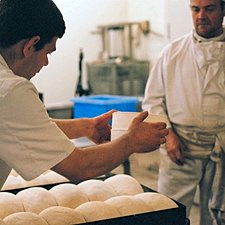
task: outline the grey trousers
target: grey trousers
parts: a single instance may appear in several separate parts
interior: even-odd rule
[[[216,166],[216,172],[215,177],[213,183],[212,196],[210,204],[211,212],[213,219],[214,219],[213,222],[214,225],[225,225],[225,155],[224,151],[221,151],[221,155],[220,159],[217,163]]]
[[[197,187],[199,186],[200,196],[200,225],[213,225],[213,220],[209,208],[209,203],[211,196],[212,186],[215,169],[215,162],[210,159],[205,160],[201,159],[185,159],[185,166],[179,166],[172,162],[167,155],[162,154],[161,157],[158,185],[158,192],[162,193],[181,203],[185,205],[187,210],[187,216],[189,216],[191,207],[192,206]]]

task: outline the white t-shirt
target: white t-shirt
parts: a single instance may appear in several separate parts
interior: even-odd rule
[[[0,189],[13,167],[24,179],[29,180],[38,176],[58,163],[71,154],[75,147],[74,145],[49,117],[43,103],[39,99],[38,92],[32,83],[24,78],[15,75],[9,68],[1,55],[0,56]]]

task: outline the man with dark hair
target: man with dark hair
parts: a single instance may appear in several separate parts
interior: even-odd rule
[[[38,50],[42,49],[46,43],[49,43],[53,37],[61,38],[65,32],[65,23],[62,15],[54,3],[43,0],[20,1],[10,0],[6,1],[2,0],[0,4],[0,15],[1,19],[0,24],[1,28],[0,33],[0,47],[5,48],[9,47],[18,42],[26,38],[31,38],[35,36],[39,36],[40,38],[35,47],[37,51]]]
[[[161,155],[161,160],[159,172],[158,191],[163,193],[171,197],[187,206],[187,214],[189,214],[198,184],[200,191],[200,225],[212,225],[212,220],[209,210],[209,203],[212,192],[212,185],[215,171],[216,161],[220,159],[220,151],[225,150],[225,84],[224,80],[225,44],[225,31],[222,26],[224,15],[224,3],[220,0],[190,0],[190,5],[194,27],[193,32],[175,40],[168,46],[164,50],[152,70],[147,83],[143,105],[143,109],[155,114],[166,114],[171,124],[165,147],[160,149]]]
[[[119,165],[133,153],[142,153],[152,151],[156,149],[167,140],[165,137],[168,133],[165,123],[147,123],[142,121],[148,116],[147,112],[140,113],[132,122],[127,133],[114,141],[108,143],[110,136],[110,128],[109,121],[112,115],[113,111],[104,114],[94,118],[75,119],[65,120],[56,120],[50,119],[43,104],[39,99],[38,92],[34,86],[29,80],[44,67],[48,65],[48,55],[56,50],[56,43],[58,39],[62,37],[65,31],[65,24],[62,15],[52,0],[0,0],[0,125],[0,186],[1,188],[12,168],[13,168],[24,178],[28,180],[35,178],[47,170],[51,169],[68,178],[74,180],[85,180],[108,172]],[[70,139],[86,136],[99,145],[92,146],[82,149],[76,148]]]

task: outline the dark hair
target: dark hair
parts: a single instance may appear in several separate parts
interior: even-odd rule
[[[225,7],[225,1],[223,0],[221,0],[221,7],[223,11]]]
[[[40,36],[40,40],[35,47],[37,51],[43,48],[45,44],[49,43],[53,37],[61,38],[65,32],[65,23],[62,15],[60,11],[52,0],[0,0],[0,48],[6,48],[11,46],[15,44],[24,39],[32,38],[34,36]]]

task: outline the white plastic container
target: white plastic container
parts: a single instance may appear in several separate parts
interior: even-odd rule
[[[126,133],[132,121],[139,113],[140,112],[114,112],[112,118],[112,125],[111,136],[111,140],[113,140],[116,138],[117,138]],[[168,126],[169,122],[166,116],[164,115],[157,115],[151,114],[143,121],[148,122],[165,122]]]

